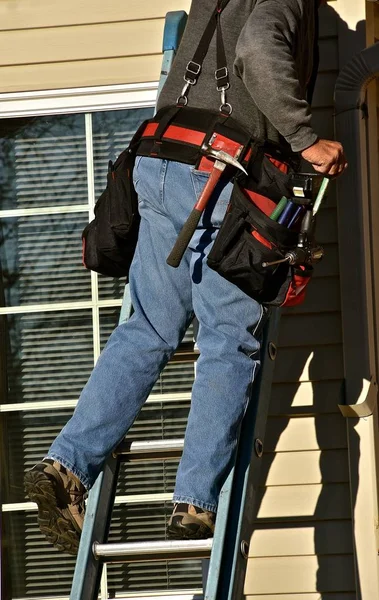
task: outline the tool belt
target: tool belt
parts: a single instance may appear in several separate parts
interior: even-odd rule
[[[202,109],[176,106],[162,108],[154,118],[145,122],[141,128],[142,132],[136,150],[137,155],[171,160],[193,165],[197,170],[211,172],[214,167],[214,159],[207,158],[202,148],[211,148],[215,150],[222,150],[232,155],[237,148],[243,146],[238,161],[248,170],[250,191],[272,196],[273,203],[284,195],[292,194],[290,174],[296,171],[299,165],[298,156],[272,141],[255,138],[243,129],[238,122],[229,115]],[[227,175],[233,178],[236,174],[229,171]]]
[[[293,194],[292,181],[299,164],[299,158],[273,142],[253,138],[230,116],[194,108],[175,107],[163,108],[155,117],[144,124],[136,153],[142,155],[191,164],[198,170],[211,173],[214,167],[214,160],[203,155],[202,148],[209,147],[233,154],[238,145],[244,146],[238,161],[247,169],[248,177],[230,170],[224,176],[234,181],[233,191],[228,210],[207,261],[209,266],[260,303],[278,306],[292,306],[304,300],[306,286],[310,280],[313,270],[311,265],[291,266],[285,263],[270,267],[262,267],[265,263],[280,260],[297,245],[299,233],[275,222],[269,217],[283,196],[289,197]]]

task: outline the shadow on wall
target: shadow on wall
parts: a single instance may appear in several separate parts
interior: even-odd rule
[[[314,528],[314,552],[317,562],[316,584],[302,571],[304,563],[296,563],[285,576],[290,589],[276,589],[274,571],[267,589],[248,593],[282,594],[319,593],[320,600],[329,600],[333,593],[347,594],[346,599],[361,598],[359,576],[355,571],[351,519],[356,500],[357,490],[350,487],[346,432],[346,424],[336,405],[344,402],[344,386],[343,357],[338,272],[328,267],[328,260],[332,261],[333,248],[338,251],[338,240],[334,239],[334,243],[326,246],[326,256],[316,272],[321,274],[324,284],[313,289],[311,284],[306,303],[300,310],[301,315],[308,314],[303,323],[314,321],[314,326],[300,336],[305,346],[296,348],[289,327],[286,338],[291,349],[279,351],[276,380],[281,381],[280,373],[291,371],[291,381],[311,381],[313,394],[308,399],[311,405],[304,406],[295,398],[300,384],[279,384],[273,394],[270,411],[271,417],[266,434],[268,441],[261,476],[261,492],[255,509],[256,529],[275,530]],[[319,466],[321,478],[321,490],[314,502],[314,511],[308,515],[302,510],[291,512],[291,516],[280,516],[281,506],[274,507],[276,516],[265,518],[264,504],[268,497],[267,479],[276,459],[275,451],[291,419],[297,417],[314,417],[317,442],[321,452]],[[334,76],[334,87],[338,72],[332,65],[333,60],[329,52],[332,43],[339,46],[339,57],[336,65],[341,69],[357,53],[365,47],[365,21],[359,22],[353,31],[330,5],[320,8],[321,58],[320,74],[315,92],[314,127],[321,137],[333,138],[333,106],[326,107],[322,99],[326,97],[325,84]],[[350,469],[352,480],[357,481],[360,452],[360,441],[357,434],[352,434],[349,440],[351,446]],[[333,317],[338,345],[315,333],[318,321],[328,323],[328,316]],[[328,230],[332,229],[336,211],[330,207],[334,189],[331,193],[330,203],[323,212],[320,225]],[[357,402],[361,392],[363,377],[370,378],[368,373],[357,373],[355,396]],[[294,315],[294,327],[302,327],[301,317],[295,309],[287,309],[283,315]],[[287,554],[280,548],[277,554],[290,560],[291,548]],[[335,289],[333,298],[328,296],[328,289]],[[302,500],[294,497],[294,507]],[[324,337],[329,337],[324,324]],[[308,553],[300,551],[297,557]],[[299,488],[294,488],[294,496]]]

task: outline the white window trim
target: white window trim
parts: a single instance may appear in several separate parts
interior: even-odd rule
[[[47,401],[7,404],[0,404],[0,413],[17,412],[21,411],[26,412],[51,410],[74,409],[79,401],[74,399],[75,400],[57,401]],[[145,404],[158,404],[174,402],[189,402],[191,399],[191,392],[184,393],[151,394],[146,401]]]
[[[29,92],[6,93],[0,94],[0,118],[7,118],[88,112],[129,108],[152,107],[155,103],[159,82],[149,82],[147,83],[118,85],[63,89]]]

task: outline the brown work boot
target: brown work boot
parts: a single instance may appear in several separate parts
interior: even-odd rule
[[[213,537],[215,525],[216,514],[210,511],[202,509],[191,504],[183,503],[175,504],[173,512],[168,523],[167,533],[170,538],[179,539],[206,539]]]
[[[45,535],[46,539],[58,549],[76,555],[78,550],[81,532],[83,527],[85,508],[84,499],[86,490],[79,479],[57,462],[50,459],[44,459],[25,474],[24,481],[26,494],[38,507],[38,522],[41,532]]]

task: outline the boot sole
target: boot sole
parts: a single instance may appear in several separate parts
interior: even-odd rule
[[[32,502],[36,503],[38,507],[38,522],[41,532],[52,545],[59,550],[75,556],[78,552],[80,537],[80,533],[76,528],[72,521],[65,516],[61,508],[59,508],[59,501],[54,483],[45,473],[36,471],[30,471],[25,474],[24,480],[25,492]]]

